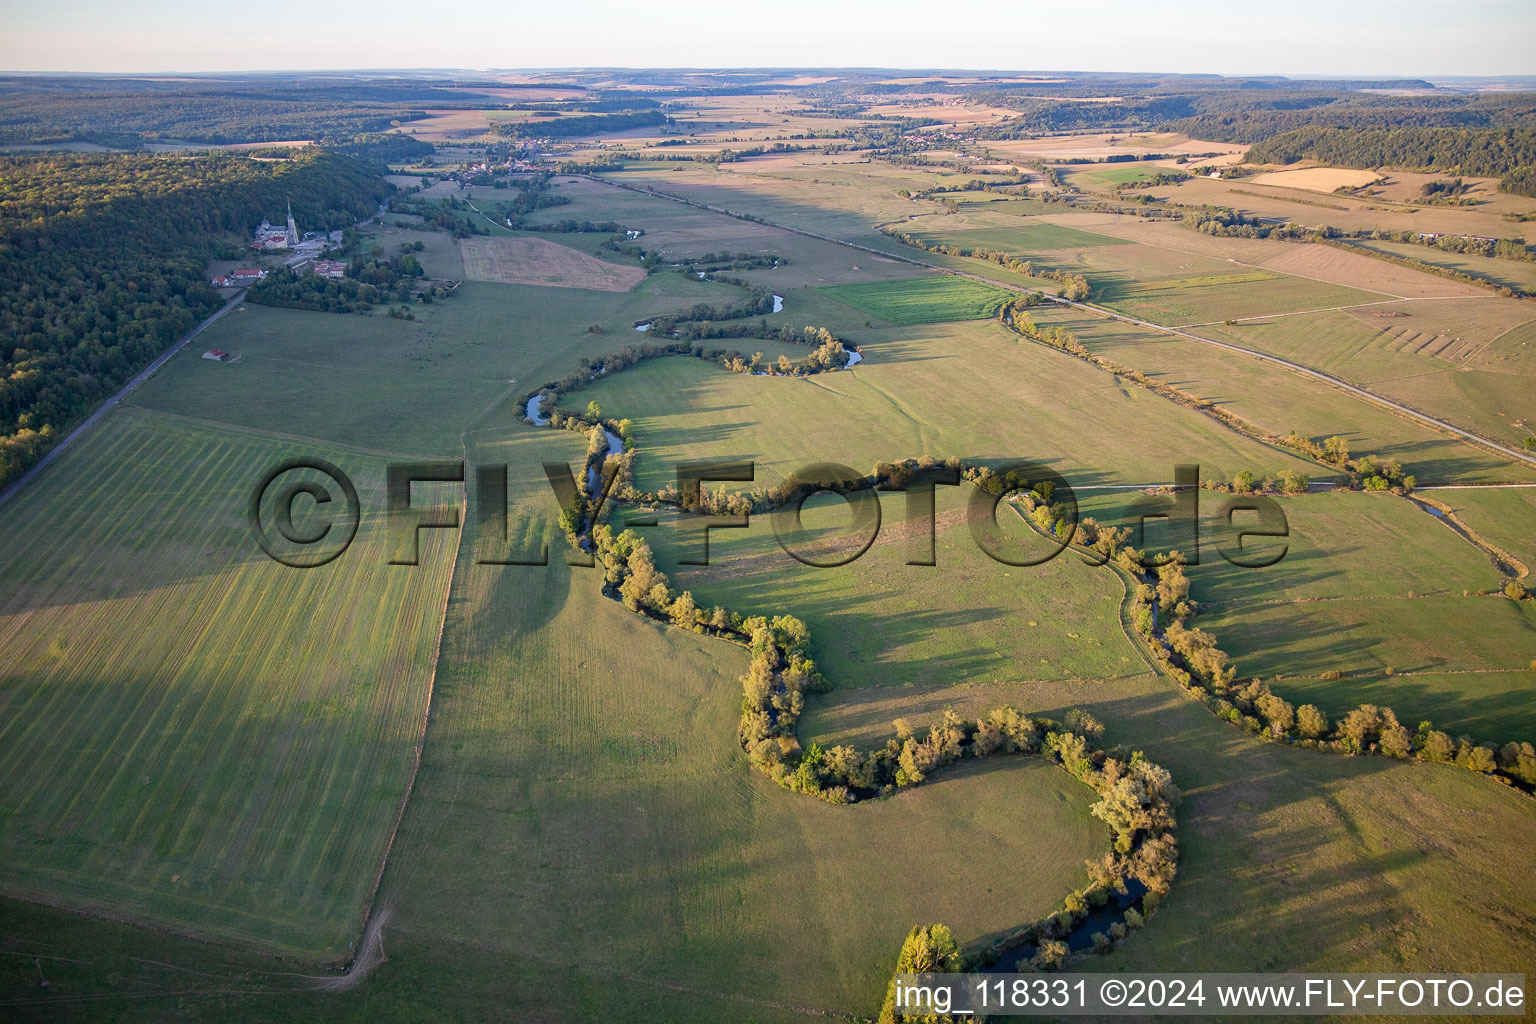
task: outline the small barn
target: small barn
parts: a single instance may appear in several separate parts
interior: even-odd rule
[[[214,348],[206,351],[202,355],[202,359],[214,361],[230,361],[235,357],[221,349]]]

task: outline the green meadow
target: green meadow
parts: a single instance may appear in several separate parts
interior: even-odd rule
[[[951,276],[905,281],[830,286],[819,289],[825,294],[891,325],[902,326],[940,322],[985,319],[994,316],[1009,297],[1008,291],[979,282]]]

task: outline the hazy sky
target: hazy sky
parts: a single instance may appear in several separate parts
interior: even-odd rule
[[[0,69],[108,72],[275,70],[360,68],[665,67],[834,66],[1376,75],[1536,74],[1536,3],[1531,0],[1349,0],[1265,2],[1186,0],[1174,2],[983,0],[947,4],[924,0],[778,0],[768,3],[645,0],[524,3],[517,0],[383,0],[369,3],[284,0],[224,4],[202,0],[0,0]]]

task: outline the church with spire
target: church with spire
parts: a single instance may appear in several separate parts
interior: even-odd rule
[[[289,248],[295,247],[299,244],[300,238],[296,223],[291,210],[291,201],[289,201],[287,210],[286,233],[286,242]]]

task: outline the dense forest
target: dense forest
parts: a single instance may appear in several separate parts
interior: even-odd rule
[[[1390,96],[1328,87],[1330,83],[1298,82],[1235,86],[1230,82],[1195,89],[1186,81],[1176,80],[1170,85],[1112,88],[1113,83],[1077,82],[1067,86],[1035,87],[1021,91],[997,86],[969,91],[968,99],[1018,111],[1018,116],[980,128],[978,137],[1001,139],[1042,132],[1095,129],[1135,129],[1172,131],[1215,142],[1257,143],[1302,128],[1370,129],[1387,128],[1440,128],[1473,131],[1496,129],[1529,130],[1536,126],[1536,98],[1528,94]],[[1114,96],[1112,101],[1084,103],[1066,96]]]
[[[218,308],[219,298],[204,276],[208,260],[246,239],[251,228],[265,218],[280,221],[291,198],[295,217],[307,228],[339,230],[373,214],[390,188],[360,163],[334,154],[309,151],[289,161],[261,161],[230,155],[208,155],[189,159],[130,154],[100,155],[64,154],[0,157],[0,486],[24,472],[58,436],[191,327]]]
[[[215,144],[337,139],[388,131],[392,126],[428,117],[424,109],[487,108],[504,106],[492,97],[450,81],[316,79],[271,77],[235,82],[192,79],[168,80],[25,77],[0,78],[0,144],[54,144],[84,141],[120,148],[133,148],[147,141],[170,140]]]
[[[1386,166],[1412,171],[1448,172],[1484,176],[1502,176],[1516,168],[1536,164],[1536,130],[1495,129],[1471,131],[1462,129],[1413,127],[1370,129],[1350,129],[1314,127],[1289,131],[1251,146],[1247,160],[1256,163],[1288,164],[1305,159],[1317,160],[1336,166],[1365,169]]]
[[[672,123],[670,118],[658,109],[632,112],[599,114],[508,122],[497,126],[497,133],[507,136],[560,138]]]
[[[381,175],[387,172],[389,164],[414,162],[435,152],[435,146],[398,132],[367,133],[350,137],[331,137],[321,139],[318,144],[324,149],[368,163]]]

